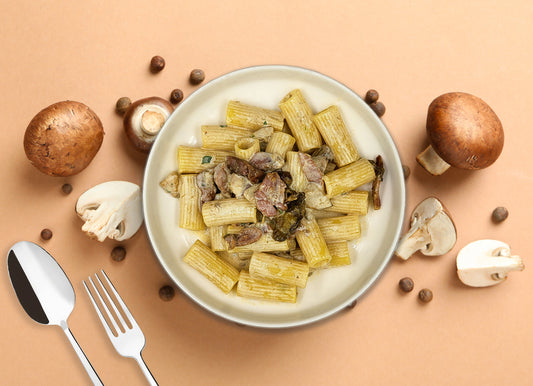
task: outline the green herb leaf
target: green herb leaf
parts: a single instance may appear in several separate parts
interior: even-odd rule
[[[267,121],[265,120],[263,123],[263,125],[268,125]]]
[[[210,163],[212,159],[212,157],[207,155],[208,156],[204,156],[202,159],[202,162],[200,163],[205,164]]]

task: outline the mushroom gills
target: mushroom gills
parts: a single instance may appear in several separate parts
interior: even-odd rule
[[[107,238],[114,239],[118,241],[122,241],[133,236],[141,226],[143,219],[140,189],[138,185],[124,181],[110,181],[95,186],[82,194],[79,198],[76,205],[76,211],[80,218],[85,221],[81,229],[90,237],[102,242]]]
[[[484,287],[498,284],[505,280],[510,272],[515,271],[521,271],[525,268],[522,260],[519,256],[511,255],[511,251],[509,245],[503,242],[496,240],[478,240],[467,245],[458,253],[456,261],[458,277],[464,284],[475,287]]]

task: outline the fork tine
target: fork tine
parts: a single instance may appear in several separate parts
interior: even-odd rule
[[[90,299],[94,307],[109,338],[113,338],[114,336],[103,315],[98,306],[85,281],[83,281],[83,284]],[[93,290],[97,292],[98,296],[100,295],[98,293],[94,287],[94,283],[91,283],[93,287]]]
[[[127,323],[125,321],[118,309],[114,301],[113,301],[106,288],[103,284],[98,274],[94,274],[105,294],[107,299],[111,305],[120,322],[124,328],[124,332],[125,331],[129,328]],[[106,277],[107,281],[114,294],[116,298],[124,310],[125,306],[120,297],[116,291],[112,286],[109,280],[106,275]],[[127,314],[125,315],[129,318],[130,318]]]
[[[139,327],[137,323],[129,310],[119,294],[110,280],[106,274],[102,269],[101,271],[114,295],[121,306],[126,316],[129,320],[133,328],[134,327]]]
[[[93,287],[93,289],[97,296],[104,311],[114,328],[117,335],[120,334],[121,331],[117,323],[117,322],[111,313],[108,307],[104,301],[99,291],[91,277],[89,277],[89,281],[90,281]],[[107,326],[107,323],[104,324]],[[104,291],[105,293],[105,289],[104,287]],[[113,302],[110,303],[113,304]],[[99,281],[98,277],[97,278]]]

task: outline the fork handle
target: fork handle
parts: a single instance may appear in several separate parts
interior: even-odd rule
[[[103,386],[102,382],[83,351],[76,340],[65,322],[60,324],[67,337],[70,342],[83,365],[93,384],[99,386]]]
[[[151,386],[158,386],[158,384],[147,366],[144,361],[140,353],[139,354],[139,355],[134,357],[134,358],[137,362],[143,372],[143,373]]]

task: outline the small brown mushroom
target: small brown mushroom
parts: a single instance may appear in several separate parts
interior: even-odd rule
[[[504,138],[503,128],[499,119],[492,109],[481,99],[473,95],[460,92],[452,92],[437,97],[429,106],[426,125],[427,133],[430,144],[424,151],[417,156],[417,161],[429,172],[434,175],[439,175],[443,173],[451,166],[463,169],[469,169],[474,170],[488,167],[497,160],[503,148]]]
[[[142,152],[148,153],[157,135],[170,115],[173,111],[173,106],[167,100],[157,97],[149,97],[133,102],[126,112],[124,118],[124,127],[126,135],[135,148]]]
[[[100,148],[104,135],[103,127],[99,118],[89,107],[82,103],[73,101],[63,101],[51,105],[40,111],[31,121],[26,130],[24,138],[24,149],[27,157],[35,167],[45,174],[56,176],[70,176],[78,173],[88,166]]]

